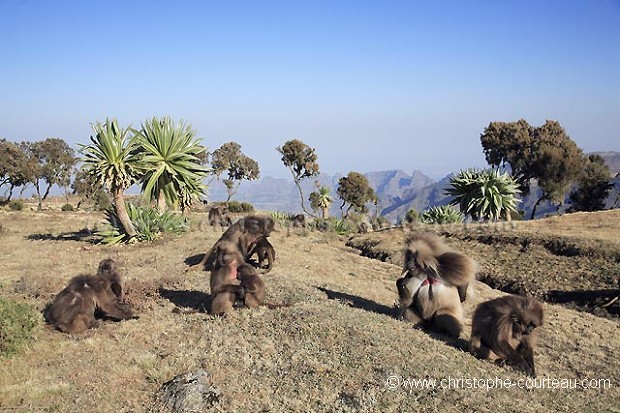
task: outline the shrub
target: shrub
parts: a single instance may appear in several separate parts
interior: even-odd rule
[[[409,224],[420,221],[420,214],[417,210],[413,209],[409,209],[405,214],[403,218],[403,223]]]
[[[0,297],[0,355],[5,356],[10,356],[17,353],[31,341],[34,339],[34,329],[37,325],[38,315],[29,305],[17,302]]]
[[[437,206],[431,207],[423,211],[422,218],[422,223],[433,224],[443,224],[462,223],[464,219],[464,215],[449,205],[444,205],[442,206]]]
[[[62,206],[61,210],[65,212],[70,212],[74,211],[74,207],[71,204],[67,203]]]
[[[22,200],[20,199],[14,199],[16,200],[11,200],[8,204],[10,210],[15,211],[19,211],[23,210],[24,204]]]
[[[153,241],[160,238],[165,234],[177,234],[189,231],[189,225],[187,220],[183,216],[170,211],[160,212],[150,207],[137,206],[127,202],[127,211],[137,233],[135,241]],[[116,244],[129,241],[130,239],[125,232],[116,213],[116,208],[110,208],[105,211],[105,220],[108,227],[104,230],[96,233],[104,238],[102,242],[108,244]]]
[[[231,213],[251,213],[255,211],[255,210],[252,204],[246,202],[230,201],[228,204],[228,211]]]

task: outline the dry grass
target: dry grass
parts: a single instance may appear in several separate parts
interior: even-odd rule
[[[44,328],[42,319],[37,341],[18,356],[0,360],[0,408],[12,411],[110,412],[161,411],[156,397],[162,384],[177,374],[203,367],[211,373],[213,385],[220,389],[223,397],[213,411],[293,411],[340,412],[433,411],[451,412],[474,411],[618,411],[617,357],[619,349],[619,323],[553,305],[545,305],[547,318],[537,352],[538,375],[544,378],[611,378],[613,389],[584,390],[468,389],[389,389],[385,383],[390,374],[412,379],[435,378],[525,379],[522,374],[475,359],[462,349],[469,332],[456,342],[415,330],[392,316],[396,295],[394,282],[399,274],[398,266],[363,257],[333,237],[310,231],[305,237],[283,231],[270,238],[278,253],[275,267],[264,279],[268,289],[267,302],[287,305],[276,309],[240,310],[220,319],[199,311],[208,296],[208,276],[205,272],[185,273],[185,259],[204,252],[220,235],[209,229],[148,245],[109,247],[90,244],[83,228],[92,228],[100,217],[96,214],[48,212],[0,213],[0,222],[5,230],[0,236],[0,294],[43,308],[72,276],[94,270],[101,259],[109,256],[121,262],[126,281],[128,300],[138,309],[141,319],[103,325],[84,334],[69,336]],[[501,294],[479,283],[476,302]],[[390,240],[399,245],[403,234]]]

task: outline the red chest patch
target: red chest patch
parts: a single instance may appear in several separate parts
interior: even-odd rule
[[[427,277],[421,284],[422,286],[429,285],[441,284],[441,282],[437,279],[431,277]]]

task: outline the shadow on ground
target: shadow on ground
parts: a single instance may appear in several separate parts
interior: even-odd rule
[[[72,241],[85,242],[93,244],[99,243],[102,238],[91,231],[87,229],[81,229],[83,230],[72,232],[67,232],[56,234],[47,233],[45,234],[31,234],[24,237],[29,240],[36,241],[42,240],[45,241]]]
[[[212,299],[211,295],[205,293],[201,291],[189,290],[171,290],[161,287],[158,291],[160,296],[172,302],[176,307],[181,308],[190,309],[199,312],[207,313],[210,308]]]

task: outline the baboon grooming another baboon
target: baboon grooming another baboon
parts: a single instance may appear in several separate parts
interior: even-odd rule
[[[244,260],[243,256],[234,242],[224,240],[217,243],[213,251],[215,258],[212,267],[210,279],[210,289],[212,297],[211,310],[211,314],[217,315],[221,315],[233,309],[233,307],[243,304],[244,293],[237,276],[239,266],[244,264]]]
[[[213,265],[217,257],[216,251],[219,244],[223,242],[230,243],[236,245],[243,258],[244,262],[248,260],[249,254],[253,249],[258,239],[262,237],[268,237],[275,228],[275,221],[270,217],[246,216],[233,224],[224,232],[220,238],[206,254],[201,261],[201,262],[192,267],[204,266],[205,270],[209,271],[213,269]]]
[[[72,278],[69,283],[56,297],[46,312],[46,318],[49,323],[59,330],[66,333],[78,333],[95,326],[96,322],[95,317],[96,312],[117,321],[125,319],[136,318],[126,304],[122,303],[121,298],[123,294],[121,280],[114,261],[107,258],[100,263],[97,275],[82,275]]]
[[[251,258],[255,253],[258,257],[258,268],[264,268],[265,273],[269,272],[272,268],[275,261],[275,250],[271,243],[267,239],[266,237],[260,237],[256,242],[253,249],[250,252],[248,258]]]
[[[517,368],[532,377],[536,377],[534,362],[534,349],[536,338],[534,329],[543,324],[544,313],[542,305],[539,301],[531,297],[511,296],[504,296],[478,305],[473,315],[470,348],[471,352],[478,357],[497,362],[504,362]]]
[[[404,261],[403,272],[404,276],[396,281],[401,311],[401,317],[421,327],[426,327],[458,337],[462,331],[463,323],[463,308],[461,303],[466,299],[467,291],[470,283],[474,282],[477,265],[473,260],[462,253],[450,250],[437,236],[425,232],[408,236],[405,241]]]
[[[228,210],[227,206],[223,205],[221,206],[213,206],[209,211],[208,215],[208,219],[209,225],[214,227],[218,225],[221,227],[227,227],[232,225],[232,220],[228,214]]]

